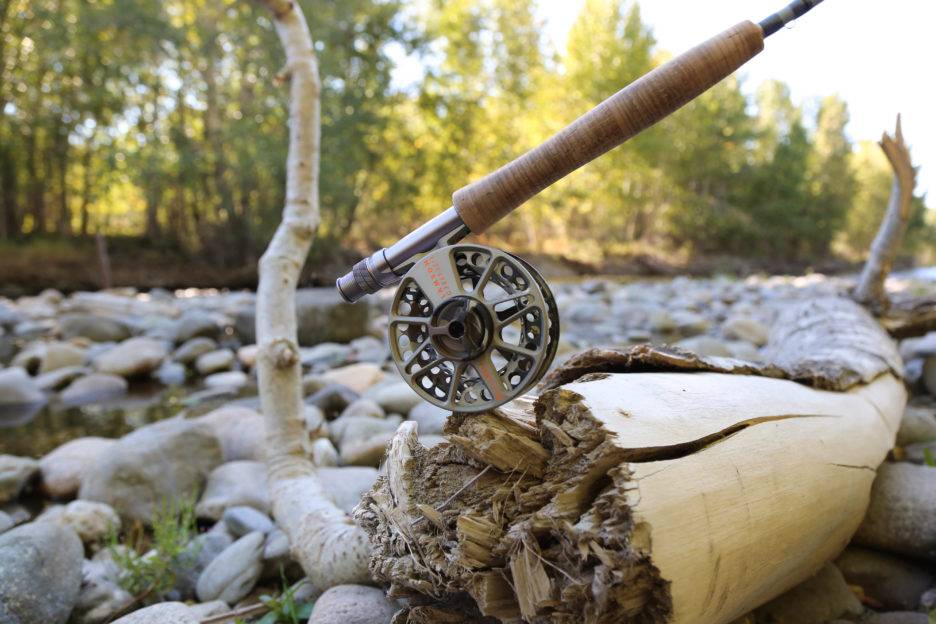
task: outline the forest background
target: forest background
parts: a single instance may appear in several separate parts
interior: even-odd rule
[[[282,53],[263,7],[250,2],[191,0],[0,0],[0,281],[6,290],[93,287],[99,281],[94,236],[105,236],[119,284],[249,286],[255,284],[255,263],[277,223],[283,200],[287,116]],[[324,283],[359,255],[391,242],[449,206],[451,193],[536,145],[600,101],[678,52],[659,48],[635,1],[585,0],[561,50],[548,39],[535,0],[464,0],[403,2],[392,0],[302,0],[319,53],[323,88],[321,201],[323,221],[305,282]],[[865,254],[887,202],[892,175],[877,144],[848,138],[849,105],[832,92],[818,102],[794,102],[787,85],[771,80],[748,90],[733,76],[664,122],[547,190],[485,235],[485,241],[595,271],[664,270],[801,270],[807,267],[847,267]],[[918,196],[905,250],[908,261],[936,262],[936,213]],[[418,59],[422,71],[405,85],[393,78],[400,58]]]

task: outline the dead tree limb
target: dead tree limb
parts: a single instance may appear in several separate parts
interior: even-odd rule
[[[489,414],[450,418],[447,443],[428,450],[420,446],[412,427],[401,429],[392,444],[383,476],[357,509],[357,517],[373,542],[372,572],[412,605],[398,622],[478,622],[490,617],[505,622],[567,623],[656,622],[728,623],[808,578],[843,549],[863,518],[876,469],[891,447],[906,400],[901,363],[893,343],[867,311],[847,299],[825,299],[791,307],[776,324],[770,345],[773,364],[762,366],[643,345],[627,351],[595,349],[578,356],[546,381],[548,389],[538,400],[523,399]]]
[[[316,586],[323,589],[335,584],[369,581],[366,564],[369,553],[366,537],[347,515],[330,500],[316,477],[314,467],[301,448],[303,403],[296,323],[295,292],[300,272],[319,222],[318,184],[320,137],[320,87],[316,57],[307,24],[298,3],[288,0],[261,0],[272,12],[276,31],[285,50],[290,87],[286,202],[281,223],[259,263],[256,326],[260,355],[258,359],[259,390],[265,419],[268,478],[273,512],[277,522],[288,535],[293,555]]]
[[[888,306],[888,301],[885,289],[885,280],[890,272],[906,231],[911,215],[912,202],[916,181],[916,172],[912,164],[909,149],[904,140],[900,118],[898,114],[894,136],[884,134],[880,144],[894,172],[894,179],[888,205],[883,222],[872,245],[870,253],[854,293],[854,298],[874,311],[885,312]]]

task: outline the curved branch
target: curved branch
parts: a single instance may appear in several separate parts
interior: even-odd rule
[[[910,218],[916,173],[912,164],[910,153],[903,136],[900,116],[898,115],[894,136],[883,135],[880,145],[888,159],[894,172],[894,180],[887,210],[879,231],[871,247],[871,251],[854,294],[856,300],[878,312],[886,310],[888,305],[884,284],[887,277],[890,272],[906,230]]]
[[[311,37],[303,13],[297,3],[287,0],[260,0],[272,12],[277,33],[286,53],[288,74],[290,78],[289,131],[286,196],[283,218],[259,264],[256,327],[259,348],[258,367],[259,390],[265,419],[268,478],[274,517],[289,537],[293,555],[316,586],[323,589],[335,584],[369,582],[367,567],[369,548],[365,535],[342,510],[337,507],[324,492],[311,462],[301,448],[303,403],[301,388],[301,366],[298,355],[295,295],[300,273],[319,222],[318,188],[320,137],[320,87],[317,62]]]

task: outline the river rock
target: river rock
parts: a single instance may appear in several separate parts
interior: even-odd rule
[[[82,583],[71,620],[77,624],[104,624],[133,600],[133,596],[119,585],[121,569],[113,560],[109,550],[104,549],[98,552],[92,560],[84,560],[82,567]]]
[[[378,477],[378,472],[374,467],[349,466],[345,467],[323,467],[318,470],[318,475],[321,483],[327,494],[337,506],[349,514],[360,501],[363,495],[371,489]]]
[[[199,624],[199,620],[195,617],[187,606],[180,602],[161,602],[133,612],[113,622],[113,624]]]
[[[59,333],[65,340],[79,337],[83,337],[95,342],[120,342],[130,337],[131,333],[128,325],[118,319],[87,314],[69,314],[62,317],[59,321]]]
[[[223,520],[228,531],[235,537],[241,537],[249,533],[258,532],[265,534],[269,533],[274,529],[274,525],[266,513],[259,511],[253,507],[243,506],[237,506],[226,509],[223,514]]]
[[[936,575],[922,567],[903,558],[852,545],[841,554],[835,563],[849,584],[860,586],[864,594],[886,609],[909,610],[916,609],[924,592],[936,583]]]
[[[103,542],[113,530],[120,528],[120,519],[116,511],[111,507],[103,503],[83,500],[76,500],[65,505],[61,513],[57,515],[57,521],[73,530],[85,544],[95,544]]]
[[[10,455],[0,455],[0,503],[17,498],[26,485],[39,471],[39,463],[35,459]]]
[[[760,347],[767,343],[769,331],[768,328],[761,323],[749,317],[741,315],[736,315],[729,318],[722,327],[722,330],[728,338],[744,340]]]
[[[338,448],[342,449],[345,445],[355,443],[387,432],[392,433],[396,431],[402,420],[400,416],[392,416],[385,418],[376,418],[368,416],[343,416],[329,423],[329,435]]]
[[[829,562],[816,575],[759,608],[755,612],[757,621],[771,622],[775,624],[823,624],[837,618],[862,614],[864,609],[857,597],[850,589],[838,568]]]
[[[107,449],[116,444],[116,440],[97,437],[84,437],[69,441],[55,449],[43,457],[39,463],[41,474],[41,489],[47,495],[54,498],[64,498],[72,496],[78,491],[83,475],[100,455]]]
[[[360,394],[383,379],[386,375],[382,369],[376,364],[364,362],[341,367],[330,370],[324,373],[322,377],[328,382],[339,384],[347,387]]]
[[[310,346],[325,342],[346,343],[367,333],[369,317],[369,306],[346,304],[334,288],[309,288],[298,290],[296,294],[297,327],[299,344],[303,346]],[[235,330],[243,343],[256,343],[255,324],[256,320],[254,306],[242,308],[236,313]]]
[[[897,435],[896,444],[899,446],[936,441],[936,412],[933,408],[911,405],[906,408]]]
[[[316,406],[324,412],[327,417],[335,417],[340,413],[349,405],[359,399],[359,394],[353,390],[343,385],[335,383],[328,383],[306,399],[307,404]]]
[[[854,539],[860,544],[886,551],[936,561],[936,468],[905,463],[885,463],[880,467],[872,488],[869,509]]]
[[[319,438],[328,436],[329,432],[329,426],[324,414],[321,409],[313,405],[303,404],[303,427],[306,435],[305,440],[312,441]]]
[[[395,432],[384,432],[362,439],[345,441],[339,448],[339,458],[341,464],[349,466],[378,466],[383,460],[386,454],[386,450]]]
[[[262,556],[265,537],[262,532],[254,532],[243,536],[226,549],[208,565],[199,577],[196,588],[196,594],[201,602],[219,599],[229,604],[234,604],[246,596],[255,585],[262,571]]]
[[[218,349],[218,345],[216,341],[207,337],[197,337],[186,341],[173,352],[172,356],[172,360],[181,364],[186,365],[192,364],[200,356]]]
[[[148,374],[156,369],[167,355],[167,350],[162,342],[147,337],[139,337],[126,340],[115,347],[103,353],[95,358],[93,364],[98,371],[124,377],[135,377]]]
[[[375,394],[374,399],[383,409],[387,413],[400,414],[404,415],[408,414],[411,409],[423,402],[423,400],[409,385],[403,382],[389,384],[382,387]]]
[[[327,590],[317,600],[308,624],[389,624],[394,615],[400,608],[396,603],[388,599],[382,590],[374,587],[358,585],[338,585]]]
[[[195,337],[208,337],[215,338],[220,334],[221,330],[213,315],[202,310],[193,309],[185,312],[178,318],[173,323],[172,331],[173,339],[176,344],[182,343]]]
[[[372,362],[378,364],[386,361],[389,355],[389,350],[386,342],[373,336],[362,336],[351,341],[348,346],[352,349],[351,356],[352,361],[363,362]]]
[[[254,368],[259,351],[259,346],[255,344],[241,346],[236,352],[237,358],[243,367],[250,369]]]
[[[347,345],[343,345],[332,342],[326,342],[310,347],[300,349],[300,360],[303,366],[316,370],[327,369],[342,365],[347,363],[351,354],[351,348]]]
[[[261,415],[252,409],[230,405],[225,405],[194,420],[208,426],[220,442],[225,463],[239,460],[253,460],[262,461],[264,457],[265,426]]]
[[[204,492],[196,508],[198,517],[220,520],[227,508],[243,506],[251,507],[266,513],[268,507],[266,465],[261,461],[231,461],[215,468],[210,475]]]
[[[48,373],[66,367],[82,366],[85,362],[86,356],[86,349],[64,342],[48,342],[46,343],[35,343],[20,353],[13,359],[12,364],[40,374]]]
[[[409,411],[408,419],[414,421],[418,424],[418,431],[420,435],[441,434],[445,424],[451,412],[442,408],[436,406],[425,401],[422,401]]]
[[[0,511],[0,534],[1,534],[10,529],[16,524],[14,520],[10,515],[3,511]]]
[[[94,373],[76,379],[60,393],[59,398],[63,406],[72,407],[103,402],[124,396],[128,392],[129,385],[126,379],[117,375],[105,373]]]
[[[710,336],[697,336],[676,342],[674,346],[681,348],[701,356],[716,357],[732,357],[732,353],[725,343],[717,339]]]
[[[385,415],[384,409],[373,400],[368,398],[360,398],[349,404],[341,413],[340,417],[353,416],[363,416],[382,419]]]
[[[175,583],[173,589],[184,599],[195,599],[197,582],[202,573],[212,561],[233,544],[234,539],[224,528],[222,522],[219,530],[213,530],[200,534],[193,538],[182,555],[178,558],[177,563],[172,569],[175,576]]]
[[[149,522],[153,514],[165,501],[177,500],[185,496],[197,495],[211,471],[222,462],[222,446],[209,428],[198,422],[173,419],[145,426],[127,435],[116,444],[103,452],[84,476],[79,494],[79,498],[109,503],[124,518]]]
[[[59,390],[78,378],[93,373],[91,369],[84,366],[67,366],[40,375],[35,378],[35,382],[40,390],[48,392]]]
[[[207,375],[218,372],[230,370],[235,362],[235,355],[230,349],[220,349],[199,355],[195,362],[195,369],[202,375]]]
[[[324,437],[314,439],[311,443],[308,451],[310,458],[315,466],[321,467],[332,466],[337,466],[339,462],[339,458],[338,451],[329,439]]]
[[[10,530],[0,535],[0,622],[7,624],[65,624],[77,600],[82,578],[83,547],[80,540],[71,529],[47,522],[34,522]]]
[[[0,370],[0,411],[5,409],[22,408],[45,404],[46,398],[34,381],[22,367],[12,367]]]
[[[233,371],[219,372],[208,375],[203,381],[206,388],[224,388],[239,389],[247,385],[248,381],[248,377],[244,372],[235,370]]]

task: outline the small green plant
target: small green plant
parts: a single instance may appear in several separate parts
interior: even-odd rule
[[[175,583],[176,570],[190,563],[199,554],[189,547],[189,542],[197,532],[194,497],[186,497],[175,501],[164,501],[153,515],[151,536],[138,522],[127,533],[125,541],[122,545],[116,530],[111,531],[108,541],[108,548],[113,559],[122,570],[119,581],[122,587],[137,597],[158,596],[168,591]]]
[[[936,458],[930,448],[924,447],[923,451],[924,455],[924,461],[926,466],[932,467],[936,467]],[[933,615],[931,614],[929,619],[933,620]],[[936,622],[933,623],[936,624]]]
[[[301,581],[293,586],[289,586],[282,568],[279,568],[283,590],[278,596],[262,595],[259,600],[271,610],[259,620],[256,624],[299,624],[308,620],[311,614],[314,603],[310,602],[297,603],[295,599],[295,593],[300,584],[308,581]]]

